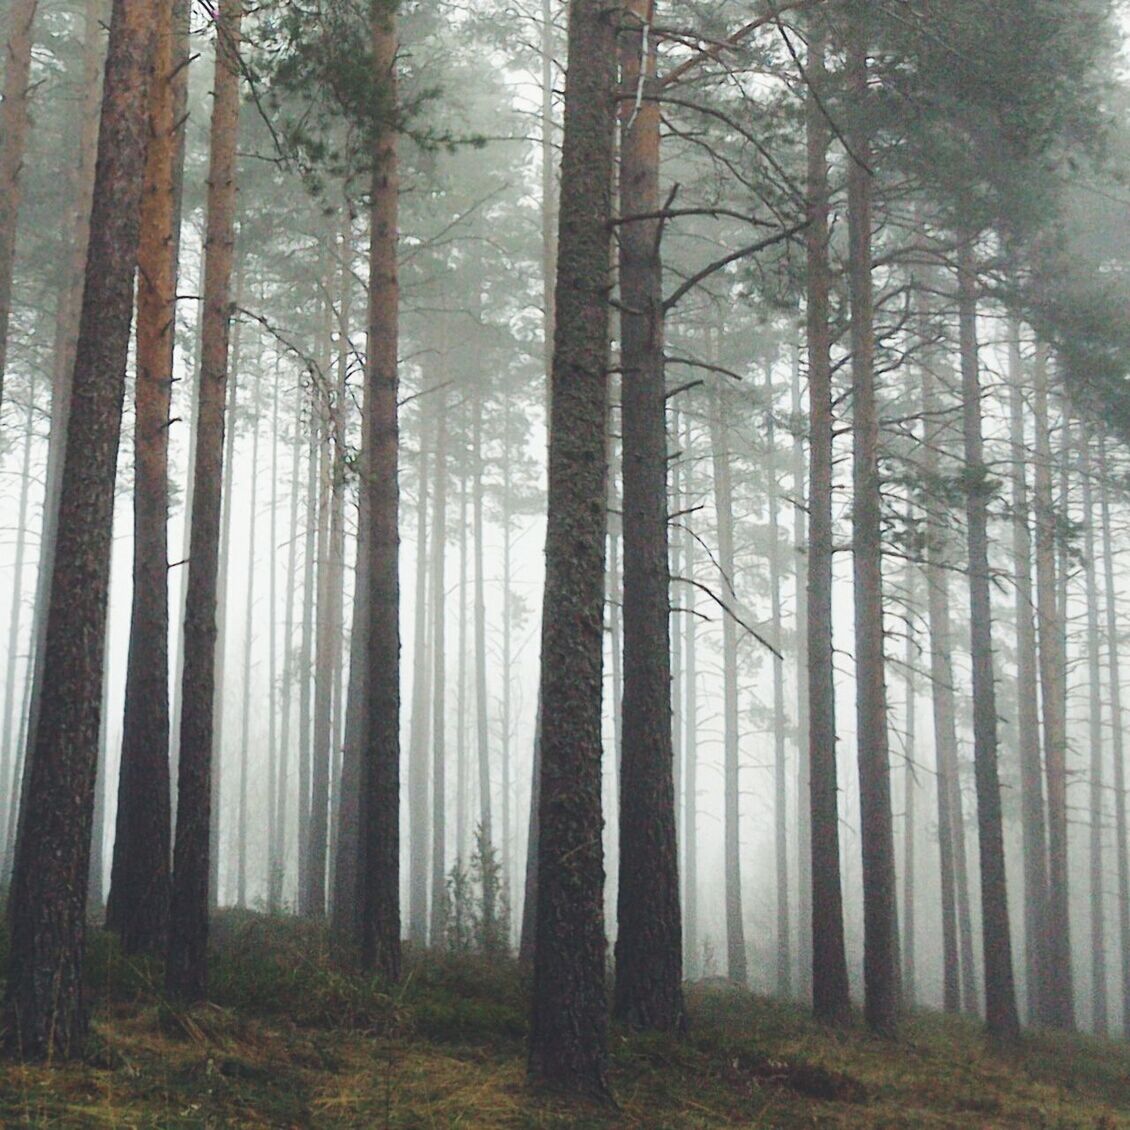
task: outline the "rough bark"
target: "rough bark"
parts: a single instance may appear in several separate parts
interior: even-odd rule
[[[870,1028],[883,1035],[895,1034],[899,1010],[897,917],[884,652],[882,561],[882,496],[879,463],[879,424],[875,386],[871,247],[872,243],[870,141],[865,123],[869,73],[866,20],[861,12],[854,15],[847,39],[847,78],[854,99],[848,168],[849,262],[851,310],[853,437],[853,560],[857,727],[863,868],[865,1019]]]
[[[970,643],[972,670],[975,781],[977,798],[986,1023],[989,1034],[998,1039],[1013,1040],[1020,1036],[1014,981],[998,761],[990,589],[991,575],[988,554],[988,502],[992,487],[983,453],[980,369],[976,328],[977,284],[972,250],[967,244],[961,249],[959,271],[959,308],[970,608]]]
[[[168,599],[168,436],[172,390],[177,268],[175,171],[180,134],[174,116],[179,78],[175,74],[174,0],[161,0],[153,6],[158,33],[149,104],[150,137],[141,210],[138,262],[134,464],[134,543],[132,607],[115,838],[106,924],[119,935],[124,952],[161,951],[168,929],[171,831],[169,760]]]
[[[366,722],[361,779],[360,869],[363,898],[360,947],[363,966],[393,983],[400,978],[399,846],[399,791],[400,639],[399,635],[398,332],[399,284],[397,266],[399,189],[398,136],[394,121],[397,106],[397,34],[395,5],[375,0],[372,7],[372,41],[374,76],[379,85],[386,114],[376,133],[371,186],[368,333],[365,400],[365,425],[369,548]]]
[[[806,262],[807,266],[806,332],[809,397],[809,443],[807,625],[809,732],[808,739],[811,890],[811,979],[814,1016],[825,1022],[845,1023],[851,1015],[843,920],[836,742],[832,598],[834,535],[832,506],[834,421],[833,414],[830,313],[828,144],[830,134],[818,93],[824,86],[826,45],[822,21],[817,17],[810,28],[806,106],[807,196]]]
[[[148,134],[146,109],[155,30],[152,5],[141,0],[115,0],[106,68],[91,232],[72,385],[70,419],[62,470],[57,543],[48,593],[39,715],[29,753],[9,907],[10,955],[3,1010],[6,1050],[22,1058],[69,1057],[79,1053],[87,1024],[81,982],[94,791],[100,731],[115,478],[132,311],[142,185]]]
[[[210,835],[218,557],[229,340],[236,189],[235,168],[239,107],[238,50],[243,12],[242,0],[221,0],[217,15],[217,47],[212,118],[205,255],[202,348],[188,584],[186,594],[184,667],[170,940],[166,966],[165,990],[179,1000],[201,1000],[206,993],[210,858]]]
[[[529,1059],[531,1078],[553,1088],[608,1099],[601,791],[601,711],[607,474],[608,360],[607,313],[611,187],[615,124],[616,12],[597,0],[571,0],[557,271],[557,312],[552,377],[545,591],[542,625],[541,725],[537,917]]]

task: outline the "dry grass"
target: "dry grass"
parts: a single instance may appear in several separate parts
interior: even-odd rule
[[[396,995],[337,967],[323,934],[307,925],[246,915],[226,915],[217,931],[212,1004],[185,1012],[161,1002],[153,966],[124,960],[104,937],[92,946],[93,1033],[85,1062],[58,1067],[0,1066],[0,1122],[6,1126],[81,1127],[274,1127],[516,1128],[924,1127],[1110,1130],[1130,1126],[1130,1051],[1124,1043],[1039,1034],[1008,1055],[989,1047],[974,1023],[926,1014],[909,1019],[900,1042],[874,1040],[859,1030],[829,1033],[792,1007],[722,990],[691,990],[692,1032],[685,1041],[613,1032],[612,1079],[619,1110],[587,1109],[530,1091],[524,1080],[524,988],[516,969],[497,962],[417,960]]]

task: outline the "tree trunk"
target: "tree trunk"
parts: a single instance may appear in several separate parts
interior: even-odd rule
[[[309,892],[312,752],[313,730],[312,723],[315,655],[316,643],[315,598],[318,582],[318,555],[322,550],[318,543],[319,527],[319,447],[316,427],[310,425],[307,449],[307,471],[304,548],[303,617],[299,673],[301,680],[299,700],[297,839],[298,845],[298,897],[300,909],[304,914]],[[316,411],[311,403],[310,412]]]
[[[363,751],[360,838],[363,908],[360,947],[364,967],[395,983],[400,975],[399,843],[399,792],[400,638],[399,634],[398,331],[399,287],[397,269],[399,183],[397,132],[387,124],[377,136],[372,174],[368,338],[365,408],[369,510],[369,567],[367,725]],[[388,107],[397,107],[397,34],[395,12],[380,0],[372,0],[372,40],[374,75]]]
[[[871,266],[871,183],[869,138],[865,127],[855,126],[850,140],[852,152],[848,162],[849,262],[851,305],[853,435],[853,553],[857,726],[863,878],[865,1016],[869,1028],[883,1035],[893,1035],[897,1027],[899,1006],[897,916],[884,659],[882,560],[882,495],[879,465],[879,422],[875,389],[873,305]],[[857,103],[853,112],[857,123],[863,122],[868,89],[867,21],[862,13],[853,16],[847,43],[847,80]]]
[[[1033,690],[1039,685],[1032,580],[1032,553],[1024,426],[1025,411],[1018,325],[1010,325],[1009,363],[1012,478],[1013,547],[1017,644],[1017,732],[1020,763],[1023,849],[1027,1015],[1030,1023],[1041,1016],[1039,994],[1043,979],[1041,969],[1047,884],[1047,845],[1039,725],[1039,701]]]
[[[1080,437],[1081,460],[1079,470],[1083,491],[1084,566],[1086,594],[1086,613],[1090,766],[1090,924],[1092,992],[1091,1013],[1092,1031],[1105,1037],[1109,1032],[1109,1015],[1105,918],[1104,865],[1105,774],[1104,767],[1101,664],[1099,625],[1099,603],[1096,564],[1095,516],[1092,476],[1090,430],[1084,430]]]
[[[428,939],[428,849],[429,845],[428,778],[432,692],[429,649],[427,641],[428,623],[427,569],[428,563],[428,471],[427,430],[423,410],[419,426],[419,454],[416,535],[416,558],[414,602],[412,713],[408,756],[409,778],[409,910],[408,937],[416,947],[424,948]]]
[[[460,475],[459,564],[459,605],[458,650],[459,660],[457,693],[456,770],[456,859],[461,866],[467,860],[469,843],[468,826],[469,799],[468,794],[467,691],[468,579],[468,514],[470,497],[464,460]],[[464,418],[469,401],[464,398]]]
[[[697,689],[697,654],[695,569],[696,539],[690,523],[691,515],[684,517],[683,566],[687,580],[684,599],[684,670],[685,700],[683,713],[684,723],[684,814],[683,818],[685,899],[684,904],[684,955],[687,977],[693,976],[699,969],[698,911],[699,907],[698,884],[697,740],[698,732]],[[684,456],[687,460],[686,475],[686,494],[689,500],[693,493],[693,471],[691,419],[688,413],[684,426]]]
[[[278,874],[276,850],[278,835],[281,760],[278,742],[278,716],[281,711],[289,712],[289,699],[280,699],[277,681],[278,618],[277,603],[277,574],[279,481],[279,412],[281,366],[276,365],[272,391],[271,464],[271,489],[268,543],[270,547],[268,606],[268,780],[267,806],[268,810],[266,897],[268,913],[278,913],[281,895],[276,880]],[[290,610],[289,605],[284,614],[289,621]]]
[[[905,573],[907,627],[903,679],[905,694],[903,750],[904,758],[903,784],[904,816],[903,886],[902,969],[904,999],[908,1008],[915,1008],[917,993],[916,894],[917,887],[916,848],[917,826],[917,719],[916,708],[917,682],[915,670],[917,659],[917,642],[910,626],[911,619],[916,613],[915,603],[917,572],[915,564],[908,560]],[[907,506],[907,529],[915,528],[917,520],[913,506]]]
[[[989,1034],[998,1039],[1014,1040],[1020,1036],[1014,982],[998,761],[990,590],[991,576],[988,555],[988,498],[993,488],[983,454],[980,372],[976,331],[976,279],[972,248],[967,243],[960,251],[959,280],[959,307],[970,607],[970,645],[972,665],[974,756],[980,865],[986,1020]]]
[[[1121,997],[1123,1012],[1122,1034],[1124,1038],[1130,1037],[1130,854],[1128,844],[1122,703],[1121,696],[1117,594],[1115,584],[1110,507],[1110,477],[1108,468],[1104,432],[1099,432],[1099,456],[1100,506],[1104,568],[1105,631],[1107,643],[1110,698],[1116,846]]]
[[[32,33],[39,0],[12,0],[9,6],[5,50],[6,63],[0,112],[0,414],[2,412],[12,298],[16,243],[22,188],[20,181],[29,126],[30,74],[33,41]]]
[[[807,272],[806,328],[809,396],[809,524],[806,639],[809,718],[808,742],[811,892],[811,974],[813,1011],[818,1020],[842,1025],[851,1017],[843,918],[836,746],[832,599],[834,535],[832,503],[834,426],[831,364],[828,159],[829,131],[819,93],[824,88],[826,40],[822,20],[816,17],[811,23],[806,104],[807,170],[807,209],[806,250]]]
[[[659,220],[630,218],[659,211],[660,106],[654,95],[656,60],[651,28],[655,14],[653,0],[629,0],[620,46],[622,92],[619,183],[621,224],[619,231],[620,329],[624,571],[623,582],[624,672],[619,822],[619,874],[613,1015],[632,1027],[676,1032],[686,1025],[682,996],[682,946],[673,775],[667,465],[663,302]]]
[[[1052,499],[1051,452],[1049,439],[1047,361],[1045,350],[1038,346],[1033,404],[1036,441],[1035,497],[1036,531],[1037,611],[1041,697],[1044,724],[1046,781],[1048,814],[1049,882],[1045,924],[1044,983],[1040,996],[1042,1011],[1040,1021],[1052,1028],[1071,1029],[1074,1025],[1074,1015],[1068,898],[1069,872],[1067,829],[1066,706],[1066,678],[1063,632],[1057,590],[1056,547],[1056,516]]]
[[[177,263],[175,172],[179,129],[173,114],[176,102],[174,0],[160,0],[154,7],[158,36],[149,103],[150,136],[141,210],[138,260],[135,413],[133,592],[114,853],[105,924],[119,935],[124,953],[161,952],[168,937],[171,823],[170,815],[168,641],[169,634],[167,529],[169,510],[168,448],[174,352]]]
[[[166,991],[179,1000],[201,1000],[206,993],[210,858],[211,789],[215,687],[216,603],[225,414],[236,193],[235,168],[239,107],[238,51],[243,11],[242,0],[222,0],[217,15],[217,49],[212,119],[206,239],[202,345],[189,571],[185,617],[185,653],[170,940],[165,979]]]
[[[448,449],[447,390],[441,386],[437,408],[434,499],[432,518],[432,554],[431,597],[433,613],[432,634],[433,681],[432,686],[432,844],[430,933],[433,947],[443,947],[446,934],[446,857],[446,574]],[[444,363],[446,374],[447,354],[445,340]]]
[[[115,479],[131,321],[143,174],[148,135],[146,107],[156,25],[151,4],[137,0],[115,0],[102,106],[102,126],[80,326],[71,393],[70,424],[63,463],[57,543],[47,600],[42,689],[34,741],[29,753],[9,908],[11,934],[3,1026],[9,1051],[23,1059],[78,1055],[86,1029],[81,977],[93,802],[99,740]]]
[[[571,0],[557,283],[557,314],[552,381],[541,687],[542,710],[538,896],[529,1067],[533,1079],[563,1090],[607,1100],[607,1009],[604,977],[603,856],[601,837],[601,711],[607,484],[608,350],[607,315],[611,189],[615,125],[616,11],[595,0]]]

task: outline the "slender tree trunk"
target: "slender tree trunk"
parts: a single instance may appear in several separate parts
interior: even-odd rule
[[[1123,1012],[1122,1031],[1124,1038],[1130,1037],[1130,855],[1128,844],[1122,703],[1121,695],[1117,593],[1115,584],[1110,505],[1110,478],[1104,432],[1099,432],[1099,458],[1100,504],[1104,574],[1105,630],[1107,645],[1110,700],[1117,872],[1117,892],[1121,996]]]
[[[773,673],[774,803],[776,894],[776,986],[779,997],[788,998],[792,995],[792,962],[791,913],[789,891],[786,732],[784,696],[784,661],[782,656],[772,656]],[[772,637],[780,651],[782,638],[782,585],[780,555],[779,484],[777,475],[775,406],[772,379],[772,362],[767,362],[765,384],[767,400],[765,473],[767,481],[766,500],[769,513],[769,573]]]
[[[484,555],[485,526],[483,513],[484,497],[484,463],[482,429],[485,399],[481,385],[473,393],[472,453],[473,463],[472,503],[474,528],[473,547],[475,577],[474,588],[474,629],[476,710],[479,799],[479,830],[485,844],[494,846],[492,807],[487,673],[486,666],[486,621]],[[488,890],[483,892],[484,931],[497,915],[492,893]]]
[[[210,830],[215,672],[217,581],[226,390],[231,315],[230,304],[236,198],[235,166],[239,108],[238,51],[243,11],[242,0],[221,0],[217,16],[217,48],[212,119],[205,263],[202,347],[189,573],[185,617],[185,653],[170,940],[166,969],[166,990],[177,999],[200,1000],[206,993],[210,858]]]
[[[841,1024],[851,1016],[843,917],[836,745],[832,595],[834,536],[832,503],[834,429],[831,364],[828,159],[829,131],[819,93],[825,85],[825,32],[819,15],[810,26],[806,107],[807,165],[807,214],[806,245],[807,277],[806,326],[809,396],[809,527],[806,630],[809,719],[808,741],[811,893],[811,975],[813,1010],[818,1020]]]
[[[400,975],[399,844],[399,792],[400,638],[399,634],[398,333],[399,286],[397,268],[399,181],[397,132],[387,125],[377,138],[372,175],[368,355],[365,404],[369,509],[369,601],[367,723],[362,768],[361,868],[364,911],[360,943],[363,966],[395,983]],[[395,7],[373,0],[372,29],[374,76],[389,107],[397,107],[397,33]]]
[[[1099,603],[1096,560],[1095,514],[1091,456],[1091,434],[1085,429],[1080,437],[1080,473],[1083,491],[1084,564],[1086,595],[1088,698],[1090,761],[1090,902],[1092,1003],[1091,1008],[1092,1030],[1105,1037],[1109,1032],[1109,1011],[1107,977],[1107,949],[1105,923],[1104,863],[1105,777],[1103,740],[1102,689],[1099,620]]]
[[[986,1020],[989,1033],[999,1039],[1014,1040],[1020,1035],[1014,983],[998,761],[990,590],[991,576],[988,555],[988,500],[992,487],[983,453],[980,371],[976,330],[977,296],[973,250],[967,243],[960,251],[959,280],[959,307],[969,576],[975,770],[980,865]]]
[[[433,685],[432,690],[432,836],[430,933],[433,947],[442,947],[445,941],[447,900],[446,889],[446,571],[447,516],[446,511],[448,468],[447,388],[441,388],[437,407],[434,499],[432,517],[432,572],[431,576]],[[446,374],[447,352],[444,342],[444,370]]]
[[[125,953],[161,952],[167,939],[170,884],[171,815],[170,811],[168,643],[169,628],[167,527],[169,512],[168,447],[175,338],[177,225],[175,177],[179,130],[174,114],[180,77],[174,75],[174,0],[160,0],[153,7],[159,33],[149,103],[150,137],[141,208],[138,262],[135,408],[133,593],[114,854],[105,924],[119,935]]]
[[[470,805],[468,793],[467,692],[468,579],[468,514],[470,498],[464,462],[460,477],[460,548],[458,644],[459,662],[457,695],[456,772],[456,858],[462,866],[468,856],[468,816]]]
[[[656,62],[651,30],[655,15],[653,0],[630,0],[620,46],[621,77],[626,98],[621,102],[620,197],[619,261],[624,570],[623,597],[624,653],[623,741],[619,798],[619,877],[613,1015],[635,1027],[678,1032],[686,1023],[681,990],[682,946],[673,773],[667,463],[663,304],[659,220],[631,220],[632,216],[659,211],[660,106],[653,96]]]
[[[728,978],[743,986],[748,979],[741,880],[738,671],[737,666],[737,629],[734,617],[729,611],[723,611],[724,772],[724,872]],[[720,391],[715,390],[711,411],[711,443],[713,459],[720,591],[728,605],[736,602],[734,582],[733,509],[727,410],[723,405]]]
[[[319,447],[316,427],[311,426],[307,448],[306,525],[304,544],[304,575],[303,620],[299,672],[301,680],[299,699],[297,838],[298,844],[298,883],[300,909],[304,914],[309,893],[312,753],[313,731],[312,723],[315,655],[316,643],[315,598],[318,582],[317,563],[321,548],[318,544],[319,526]]]
[[[915,604],[917,571],[914,563],[907,561],[906,574],[907,627],[903,679],[905,694],[903,753],[904,757],[903,788],[904,810],[903,892],[902,969],[904,1001],[909,1009],[915,1007],[917,994],[916,900],[917,860],[916,844],[917,830],[917,721],[916,706],[917,682],[915,670],[917,659],[917,643],[909,621],[916,612]],[[908,506],[907,529],[913,529],[917,523],[913,506]]]
[[[604,975],[603,866],[601,834],[601,711],[607,479],[608,360],[607,301],[615,115],[616,25],[619,14],[596,0],[571,0],[557,287],[557,315],[552,380],[545,595],[542,626],[542,753],[539,798],[537,941],[535,953],[529,1067],[532,1078],[554,1087],[607,1100],[607,1008]]]
[[[852,132],[848,170],[854,462],[853,467],[853,551],[857,723],[863,871],[865,1020],[872,1031],[892,1036],[897,1028],[899,1007],[897,916],[884,659],[881,486],[879,464],[879,424],[875,386],[873,306],[871,267],[871,199],[870,146],[866,128],[858,126]],[[868,62],[866,20],[862,13],[854,17],[847,44],[848,83],[856,100],[854,116],[861,123],[868,94]]]
[[[252,656],[254,637],[254,608],[256,593],[256,568],[258,521],[258,474],[261,425],[262,359],[258,357],[255,367],[251,409],[253,415],[251,464],[251,491],[249,503],[247,572],[244,593],[243,656],[241,683],[242,688],[236,850],[238,864],[236,904],[241,907],[247,907],[248,861],[249,852],[248,803],[250,767],[252,676]]]
[[[277,660],[277,552],[279,547],[277,518],[279,497],[279,412],[281,366],[276,365],[272,389],[271,463],[271,489],[268,542],[270,549],[268,587],[268,785],[267,806],[268,812],[267,845],[267,907],[269,913],[278,913],[280,895],[276,882],[276,851],[279,808],[280,755],[277,739],[278,714],[289,707],[289,701],[279,699]]]
[[[1032,553],[1027,473],[1027,452],[1024,436],[1024,401],[1018,325],[1010,325],[1009,359],[1014,579],[1017,634],[1017,731],[1020,761],[1023,848],[1027,1014],[1030,1022],[1041,1016],[1039,994],[1043,979],[1041,969],[1047,882],[1047,845],[1039,725],[1039,702],[1033,690],[1039,684],[1032,576]]]
[[[71,412],[62,472],[57,544],[47,598],[42,687],[38,716],[29,753],[9,907],[10,947],[2,1026],[8,1051],[22,1058],[78,1055],[87,1028],[81,981],[94,792],[100,729],[115,480],[131,320],[143,175],[148,134],[146,108],[156,26],[152,6],[139,0],[115,0],[102,106],[102,128],[78,342],[71,391]]]
[[[1036,529],[1037,611],[1041,697],[1044,724],[1046,781],[1048,814],[1049,882],[1045,924],[1044,983],[1040,996],[1042,1009],[1041,1022],[1053,1028],[1069,1029],[1074,1026],[1074,1015],[1068,898],[1069,872],[1067,825],[1066,708],[1066,679],[1063,633],[1057,589],[1056,548],[1056,516],[1052,499],[1051,456],[1048,426],[1047,358],[1044,349],[1038,346],[1033,404],[1036,441],[1035,499]]]
[[[6,32],[4,81],[0,109],[0,414],[2,414],[12,296],[17,231],[22,192],[21,176],[29,126],[30,78],[34,23],[39,0],[12,0],[8,7]]]
[[[428,940],[428,851],[429,844],[428,779],[432,691],[429,648],[427,643],[428,623],[427,577],[428,573],[428,430],[422,413],[419,428],[419,455],[416,534],[416,559],[414,599],[412,713],[408,756],[409,778],[409,911],[408,936],[414,945],[423,948]]]
[[[685,899],[684,904],[684,956],[687,976],[693,976],[699,969],[698,911],[699,907],[698,883],[697,741],[698,731],[697,696],[696,598],[695,577],[696,543],[688,514],[684,519],[683,566],[687,580],[684,598],[684,668],[685,702],[683,711],[684,723],[684,814],[683,818]],[[687,499],[693,496],[693,472],[691,419],[688,414],[684,424],[684,458],[688,461],[685,473]]]

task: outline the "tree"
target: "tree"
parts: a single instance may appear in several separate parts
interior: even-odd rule
[[[614,1014],[634,1026],[672,1032],[685,1025],[681,987],[682,949],[673,775],[666,415],[660,222],[654,215],[659,209],[660,105],[654,95],[656,56],[650,33],[655,15],[652,2],[632,0],[620,48],[622,78],[619,247],[624,570],[623,606],[624,650],[619,838],[620,863]]]
[[[202,345],[184,637],[184,663],[178,775],[178,795],[169,943],[165,976],[166,990],[177,999],[191,1001],[202,999],[206,991],[211,819],[217,588],[230,323],[236,192],[235,167],[239,112],[239,47],[243,13],[243,0],[221,0],[216,16],[216,48],[205,252]]]
[[[155,10],[146,0],[115,0],[105,74],[95,192],[62,480],[57,543],[48,596],[41,699],[33,746],[29,750],[9,909],[11,932],[9,967],[4,1003],[4,1043],[9,1052],[24,1058],[69,1057],[80,1052],[86,1026],[81,980],[91,827],[100,724],[115,477],[132,312],[143,176],[148,138],[147,102],[156,27]]]
[[[183,68],[176,70],[174,0],[161,0],[155,7],[158,34],[149,110],[150,137],[142,203],[137,292],[137,372],[135,397],[134,572],[131,625],[116,830],[110,892],[106,910],[107,927],[119,934],[125,952],[160,951],[166,940],[169,906],[170,823],[168,641],[168,435],[172,387],[178,240],[174,230],[178,223],[175,177],[181,132],[174,116],[179,84],[188,78]]]
[[[542,626],[541,727],[536,934],[529,1067],[533,1080],[606,1101],[607,1023],[604,977],[603,870],[601,836],[601,711],[606,514],[608,379],[607,301],[615,109],[614,98],[617,11],[596,0],[572,0],[570,7],[556,291],[556,320],[552,377],[545,589]]]

